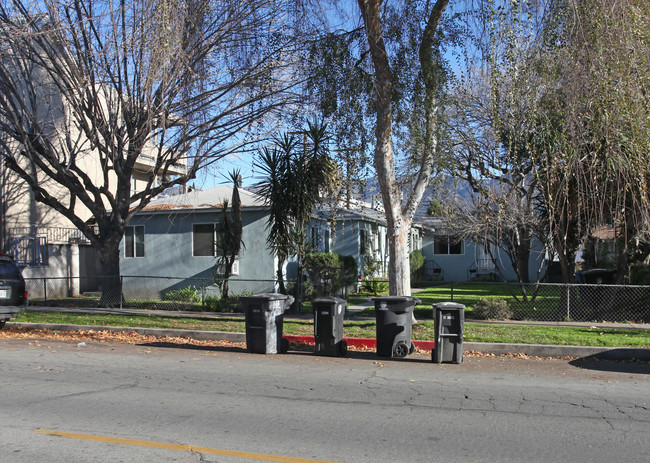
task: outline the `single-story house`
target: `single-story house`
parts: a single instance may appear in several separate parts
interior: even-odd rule
[[[207,286],[211,295],[217,292],[214,282],[216,261],[215,254],[216,225],[220,219],[224,200],[230,202],[232,186],[222,186],[214,188],[164,197],[153,201],[130,222],[120,247],[121,273],[126,279],[123,288],[126,297],[159,298],[164,292],[191,287],[197,288]],[[370,252],[373,260],[381,264],[377,276],[384,277],[388,262],[388,247],[384,213],[376,206],[354,200],[349,208],[339,208],[335,211],[327,207],[320,208],[308,227],[308,239],[314,252],[334,252],[355,257],[360,274],[364,271],[365,257]],[[231,294],[251,293],[275,291],[277,261],[267,245],[269,209],[262,197],[253,192],[240,188],[243,233],[242,237],[243,245],[229,284]],[[286,263],[284,274],[287,280],[295,279],[297,267],[294,258]],[[419,227],[414,227],[412,241],[417,250],[421,242]],[[139,276],[138,283],[129,281]]]
[[[441,219],[430,217],[419,218],[424,230],[421,251],[425,258],[425,278],[444,281],[467,281],[481,279],[499,281],[516,281],[517,277],[510,260],[504,251],[497,249],[492,250],[495,260],[487,253],[483,244],[465,240],[459,240],[445,231],[444,223]],[[534,241],[531,252],[528,266],[530,278],[534,278],[540,267],[546,265],[548,258],[545,248],[539,243]]]
[[[221,186],[215,188],[163,197],[153,201],[132,220],[121,243],[121,273],[125,277],[124,290],[126,297],[158,298],[165,292],[190,286],[218,294],[215,284],[216,264],[215,249],[216,225],[220,219],[224,201],[230,202],[232,186]],[[359,275],[385,277],[388,267],[388,247],[387,230],[384,212],[379,205],[355,200],[344,206],[331,207],[323,206],[318,209],[308,228],[308,240],[315,252],[334,252],[355,257]],[[417,221],[411,232],[411,249],[421,251],[425,258],[425,279],[449,281],[465,281],[482,277],[500,279],[497,265],[507,280],[515,280],[516,276],[508,259],[502,252],[497,252],[497,263],[493,262],[485,252],[482,245],[466,241],[457,241],[445,233],[441,221],[429,218]],[[240,188],[243,232],[243,246],[234,268],[230,283],[230,294],[269,292],[276,290],[277,260],[267,245],[269,208],[262,197],[253,192]],[[539,263],[545,259],[544,252],[535,250],[531,255],[531,275],[535,275]],[[379,264],[376,275],[366,275],[365,261],[368,254]],[[290,258],[285,267],[285,278],[289,280],[296,278],[296,261]],[[137,289],[138,295],[129,294]],[[134,278],[139,278],[138,282],[130,282]]]
[[[215,252],[216,225],[220,219],[224,201],[231,202],[232,186],[220,186],[215,188],[164,197],[154,200],[138,214],[130,223],[121,244],[121,274],[127,278],[142,277],[138,284],[123,283],[126,297],[136,297],[128,294],[131,288],[143,292],[140,297],[157,297],[166,291],[192,286],[198,288],[202,285],[212,286],[212,292],[218,291],[213,285],[217,262]],[[248,285],[239,292],[263,292],[274,291],[276,260],[268,248],[266,241],[266,228],[269,212],[261,196],[240,188],[243,247],[233,269],[232,280],[254,280],[259,283],[253,288]],[[230,289],[233,294],[237,294],[238,288],[233,284]]]
[[[317,252],[335,252],[342,255],[353,256],[357,263],[357,268],[360,276],[384,278],[387,276],[389,257],[387,229],[385,215],[381,204],[352,200],[344,205],[340,205],[335,209],[329,206],[320,207],[317,211],[314,219],[311,224],[310,232],[312,248]],[[412,228],[410,245],[412,250],[421,250],[422,242],[422,228],[420,224],[415,224]],[[378,263],[379,270],[373,275],[369,275],[366,266],[366,258]]]

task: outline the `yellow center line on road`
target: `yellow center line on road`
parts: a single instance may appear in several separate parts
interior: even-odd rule
[[[175,444],[113,437],[97,435],[93,435],[46,430],[39,429],[33,432],[46,435],[72,439],[126,445],[172,450],[188,451],[223,456],[227,456],[251,460],[268,461],[284,463],[335,463],[326,461],[262,454],[194,446],[188,445]]]

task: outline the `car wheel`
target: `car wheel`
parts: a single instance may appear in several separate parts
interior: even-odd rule
[[[6,321],[5,320],[1,320],[3,321],[0,321],[0,329],[2,329],[5,325]]]

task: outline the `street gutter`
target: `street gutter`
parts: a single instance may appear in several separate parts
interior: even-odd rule
[[[535,344],[495,343],[463,342],[463,351],[497,355],[508,354],[521,354],[538,357],[547,357],[596,358],[605,360],[650,362],[650,349],[633,348],[549,345]],[[176,337],[210,341],[246,342],[246,333],[216,331],[186,330],[160,328],[122,327],[99,325],[79,325],[36,323],[7,322],[6,326],[34,330],[73,331],[79,330],[90,331],[134,332],[143,335],[161,337]],[[344,338],[350,347],[376,348],[376,338]],[[292,344],[314,345],[314,340],[313,336],[286,335],[282,335]],[[423,350],[431,350],[435,346],[433,341],[412,340],[415,346]]]

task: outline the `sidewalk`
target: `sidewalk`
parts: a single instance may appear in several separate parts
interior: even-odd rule
[[[570,346],[527,344],[463,342],[463,350],[489,354],[503,354],[516,353],[540,357],[596,357],[609,360],[631,360],[650,361],[650,349]],[[91,326],[8,322],[6,326],[66,331],[82,329],[93,330],[133,331],[144,335],[178,337],[218,341],[245,342],[246,338],[245,333],[128,327]],[[132,309],[124,308],[75,308],[30,306],[27,311],[60,312],[80,312],[127,315],[140,315],[145,314],[170,317],[186,317],[210,319],[229,318],[245,318],[245,313],[223,313]],[[466,323],[478,323],[487,324],[554,326],[597,328],[618,328],[650,330],[650,324],[614,323],[550,322],[497,321],[491,322],[480,320],[465,320]],[[375,348],[377,340],[362,338],[345,338],[349,346]],[[368,306],[347,306],[346,320],[374,320],[374,318],[354,315]],[[313,337],[284,335],[291,343],[313,343]],[[285,314],[285,320],[313,320],[313,314]],[[425,341],[413,340],[414,344],[421,349],[428,350],[433,349],[433,341]]]

